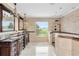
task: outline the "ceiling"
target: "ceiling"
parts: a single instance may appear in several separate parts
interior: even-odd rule
[[[17,7],[16,5],[18,11],[23,12],[29,17],[53,17],[62,16],[71,10],[77,8],[79,5],[78,3],[17,3]]]

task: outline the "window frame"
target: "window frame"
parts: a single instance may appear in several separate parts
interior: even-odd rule
[[[0,13],[1,13],[0,16],[1,16],[0,19],[0,26],[1,24],[0,28],[0,32],[6,32],[15,31],[15,18],[14,14],[11,10],[4,6],[5,5],[0,4],[0,10],[1,8]],[[14,26],[13,30],[11,30],[3,31],[2,23],[3,19],[3,10],[7,12],[12,14],[14,19],[13,20],[14,22]]]
[[[42,38],[42,37],[48,37],[48,33],[47,36],[40,36],[37,34],[37,31],[38,31],[37,28],[36,28],[36,35],[37,37],[41,37]],[[37,21],[36,24],[37,25],[38,22],[45,22],[45,23],[48,23],[48,21]],[[49,29],[47,28],[47,30]],[[49,25],[49,24],[48,25]],[[36,26],[35,26],[36,27]],[[48,31],[47,32],[48,32]]]

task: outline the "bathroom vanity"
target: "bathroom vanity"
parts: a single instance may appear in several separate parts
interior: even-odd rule
[[[0,40],[0,56],[18,56],[23,49],[25,48],[26,44],[25,42],[27,42],[27,38],[28,38],[27,36],[26,40],[23,32],[16,32],[18,33],[10,34],[8,38],[8,35],[7,38],[3,39]]]

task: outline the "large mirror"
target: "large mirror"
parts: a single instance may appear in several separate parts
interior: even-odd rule
[[[7,11],[4,10],[2,11],[3,13],[2,17],[3,15],[2,22],[2,31],[13,31],[14,29],[14,15],[11,13]]]

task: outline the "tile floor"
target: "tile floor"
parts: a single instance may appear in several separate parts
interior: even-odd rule
[[[56,56],[55,53],[54,47],[51,45],[45,42],[46,43],[42,42],[44,43],[29,43],[26,47],[21,53],[20,56]]]

